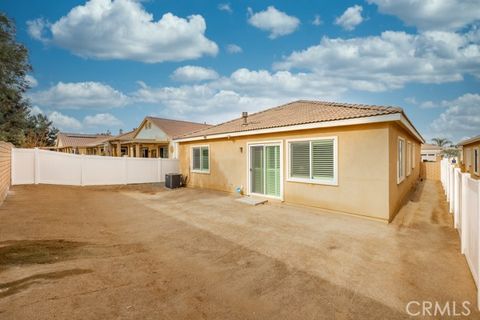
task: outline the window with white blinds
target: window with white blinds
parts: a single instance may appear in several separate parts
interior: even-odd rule
[[[480,152],[479,148],[475,148],[474,151],[474,160],[473,158],[474,162],[474,173],[478,175],[480,174]]]
[[[337,184],[337,137],[328,137],[309,140],[296,140],[288,141],[289,153],[289,181],[326,184]]]
[[[402,182],[405,178],[405,141],[404,139],[399,137],[398,139],[397,152],[397,184]]]
[[[209,167],[209,147],[207,146],[199,146],[197,147],[192,147],[192,171],[195,172],[208,173],[210,168]]]

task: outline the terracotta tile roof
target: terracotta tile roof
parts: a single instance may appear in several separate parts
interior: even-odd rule
[[[98,143],[103,140],[107,139],[111,137],[110,135],[100,134],[85,134],[71,133],[59,132],[57,136],[57,147],[84,147],[89,146],[93,144]]]
[[[186,121],[179,120],[175,120],[153,117],[149,116],[145,118],[150,121],[155,125],[164,131],[168,136],[172,138],[178,136],[185,135],[189,133],[204,129],[210,128],[211,125],[203,123],[198,123]]]
[[[399,113],[403,112],[402,108],[382,106],[340,103],[319,101],[310,101],[300,100],[249,115],[247,119],[247,125],[244,125],[244,120],[242,117],[185,135],[175,137],[178,139],[212,135],[271,128],[282,127],[305,124],[366,117]]]

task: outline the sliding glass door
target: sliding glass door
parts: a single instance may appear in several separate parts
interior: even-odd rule
[[[280,145],[274,144],[276,145],[265,144],[267,145],[256,145],[250,146],[250,187],[251,193],[267,195],[276,197],[280,197],[281,193],[280,186],[281,182],[280,167]]]

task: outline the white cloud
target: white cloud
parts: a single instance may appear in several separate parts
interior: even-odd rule
[[[314,20],[312,22],[313,25],[318,26],[322,25],[323,24],[323,20],[322,22],[320,15],[319,16],[318,14],[314,16]]]
[[[458,142],[462,137],[479,135],[480,126],[480,95],[468,93],[450,101],[442,101],[441,105],[447,109],[437,117],[431,124],[430,128],[432,135],[444,136],[454,140],[454,142]]]
[[[220,3],[217,8],[221,11],[224,11],[229,13],[233,13],[233,11],[229,3]]]
[[[335,23],[335,24],[339,25],[346,30],[350,31],[363,22],[363,18],[361,14],[363,9],[360,5],[356,5],[346,9],[346,10],[340,17],[336,18]]]
[[[85,125],[89,126],[100,127],[107,127],[118,126],[124,124],[120,120],[113,115],[109,113],[100,113],[92,116],[90,115],[85,117],[83,121]]]
[[[51,108],[66,109],[74,109],[85,108],[100,109],[120,107],[125,106],[128,102],[128,97],[122,93],[105,84],[96,82],[89,82],[67,83],[60,82],[46,90],[34,92],[28,95],[32,102],[41,106],[46,106]]]
[[[61,130],[77,130],[82,128],[82,123],[76,119],[72,117],[63,114],[57,111],[54,111],[49,114],[48,115],[49,120],[53,121],[53,125]]]
[[[31,106],[29,111],[31,115],[35,115],[44,114],[43,110],[39,107],[35,105],[33,106]]]
[[[140,1],[128,0],[90,0],[86,4],[75,7],[68,14],[52,24],[40,19],[27,22],[30,35],[34,38],[64,48],[81,57],[101,59],[126,59],[152,63],[167,61],[180,61],[199,58],[205,55],[216,55],[218,51],[217,44],[205,37],[206,23],[201,15],[191,15],[186,19],[178,17],[170,13],[165,13],[159,21],[153,21],[153,15],[145,11]],[[51,37],[44,36],[46,32],[51,33]]]
[[[226,47],[227,52],[231,54],[242,53],[243,51],[243,49],[239,46],[235,44],[228,44]]]
[[[217,79],[219,76],[215,70],[202,67],[196,66],[187,65],[176,69],[171,76],[172,79],[177,81],[184,82],[191,82]]]
[[[308,48],[302,51],[294,52],[273,66],[278,70],[302,69],[315,73],[320,77],[337,78],[349,83],[350,88],[369,91],[380,91],[403,87],[408,82],[427,83],[443,83],[463,80],[463,76],[467,74],[480,78],[480,44],[479,30],[475,29],[465,34],[460,34],[449,32],[432,31],[414,35],[403,32],[385,31],[379,36],[375,36],[346,39],[324,37],[319,44]]]
[[[465,26],[480,20],[480,4],[478,0],[367,0],[369,3],[373,3],[377,5],[381,13],[383,13],[397,16],[408,25],[417,27],[422,30],[458,30]]]
[[[273,6],[269,6],[266,10],[255,13],[253,13],[252,9],[248,8],[250,16],[248,20],[248,23],[262,30],[270,32],[269,38],[274,39],[280,36],[284,36],[293,33],[298,27],[300,23],[299,19],[293,16],[290,16],[283,12],[278,10]]]
[[[37,82],[36,78],[31,75],[26,75],[25,78],[26,81],[30,87],[31,88],[33,88],[37,86],[38,84],[38,80]]]

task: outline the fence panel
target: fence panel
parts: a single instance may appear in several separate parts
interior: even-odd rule
[[[144,183],[165,182],[165,173],[179,173],[178,159],[111,157],[69,154],[35,149],[12,149],[12,185],[38,183],[68,185],[109,185],[135,183]]]
[[[468,173],[461,173],[460,169],[454,167],[453,165],[449,164],[447,159],[443,159],[441,166],[441,179],[449,206],[450,212],[454,212],[454,227],[458,230],[461,240],[461,251],[465,256],[477,288],[477,306],[480,310],[480,208],[480,180],[473,179]]]
[[[125,159],[118,157],[89,156],[88,156],[79,156],[83,159],[82,185],[105,185],[126,184],[125,173]]]
[[[12,151],[12,185],[31,184],[35,183],[35,149],[20,149],[14,148]]]

